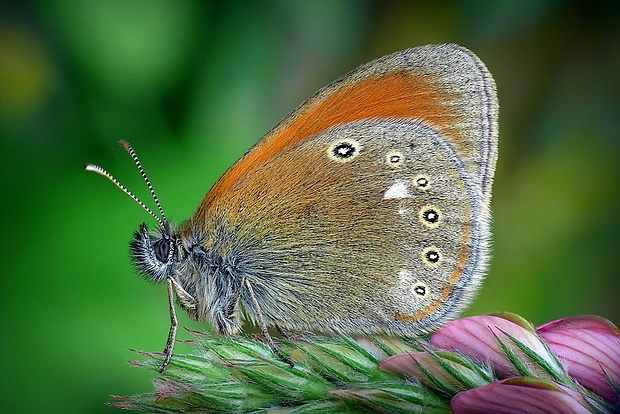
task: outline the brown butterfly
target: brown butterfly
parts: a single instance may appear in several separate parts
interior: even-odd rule
[[[172,324],[164,353],[163,372],[172,355],[177,325],[173,297],[194,320],[210,322],[218,333],[229,335],[239,333],[243,319],[259,325],[271,350],[287,363],[291,361],[276,348],[267,326],[292,329],[334,330],[346,333],[382,333],[413,336],[430,330],[457,315],[472,300],[482,281],[488,258],[491,186],[497,157],[497,101],[494,81],[482,62],[473,53],[457,45],[428,45],[398,52],[367,63],[326,86],[294,110],[226,171],[207,193],[193,216],[178,226],[169,223],[133,149],[125,142],[120,143],[132,156],[148,186],[160,212],[160,218],[103,169],[90,163],[85,169],[105,175],[157,219],[157,228],[151,233],[143,223],[131,241],[131,253],[138,272],[154,282],[167,281]]]

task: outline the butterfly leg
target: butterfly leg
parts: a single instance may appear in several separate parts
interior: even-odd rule
[[[233,315],[237,307],[239,298],[241,294],[244,284],[245,278],[242,278],[238,286],[230,298],[230,300],[224,312],[224,317],[230,319]]]
[[[171,358],[175,343],[177,329],[178,323],[174,306],[174,294],[173,279],[168,276],[167,281],[168,293],[170,316],[171,323],[168,338],[163,352],[164,360],[160,369],[159,372],[163,373],[169,362]]]
[[[273,339],[268,331],[267,326],[258,301],[256,297],[252,286],[248,279],[244,277],[243,281],[250,295],[254,309],[256,313],[256,316],[267,343],[272,352],[276,355],[279,359],[288,364],[293,368],[294,366],[293,362],[280,351],[277,347]]]
[[[189,312],[191,317],[192,315],[195,319],[194,313],[198,305],[197,300],[184,289],[177,281],[170,277],[168,279],[168,283],[172,283],[174,290],[181,306]]]
[[[181,285],[172,278],[168,276],[167,281],[169,307],[171,324],[167,341],[163,352],[164,360],[160,369],[159,372],[163,373],[171,358],[175,343],[178,325],[178,321],[174,305],[174,296],[175,292],[179,300],[180,304],[189,311],[194,310],[197,306],[197,301],[187,292],[183,289]]]

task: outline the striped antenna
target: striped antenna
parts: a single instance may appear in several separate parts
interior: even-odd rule
[[[135,152],[129,143],[121,139],[117,144],[121,146],[129,153],[143,178],[157,206],[162,218],[164,222],[167,222],[164,212],[162,208],[159,200],[154,190],[152,185],[145,172]]]
[[[158,208],[161,215],[161,219],[143,202],[103,168],[94,164],[85,164],[85,170],[97,173],[107,178],[126,194],[129,196],[157,221],[162,228],[167,221],[158,198],[135,152],[128,142],[122,140],[117,143],[129,153],[143,178]]]

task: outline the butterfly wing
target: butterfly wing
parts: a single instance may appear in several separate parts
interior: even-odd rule
[[[485,194],[489,198],[497,156],[497,122],[498,106],[494,81],[485,66],[472,52],[458,45],[448,44],[444,45],[430,45],[409,49],[385,56],[361,66],[324,87],[288,115],[221,176],[202,201],[197,212],[199,216],[237,183],[275,157],[313,135],[333,126],[368,118],[405,118],[422,120],[440,131],[462,159],[468,171],[476,177]]]
[[[324,88],[284,119],[224,174],[208,193],[190,223],[190,227],[203,229],[211,236],[204,245],[251,282],[267,322],[290,328],[333,328],[353,332],[388,332],[411,334],[431,328],[462,309],[468,303],[481,280],[486,261],[489,213],[488,205],[496,156],[496,101],[493,82],[483,65],[473,54],[455,45],[418,47],[388,56],[362,66]],[[240,297],[246,308],[252,308],[246,292]]]

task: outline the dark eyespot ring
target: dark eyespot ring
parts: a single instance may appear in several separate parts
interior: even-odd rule
[[[391,167],[398,167],[402,166],[405,160],[405,159],[404,155],[400,152],[396,151],[391,151],[386,154],[386,158],[387,164]]]
[[[354,146],[349,143],[345,142],[343,142],[334,147],[332,151],[334,157],[343,158],[343,159],[352,157],[355,153],[356,149]]]
[[[426,252],[426,257],[430,263],[436,263],[438,262],[440,257],[438,252],[436,251],[430,250]]]
[[[442,218],[442,213],[439,209],[434,206],[430,205],[426,205],[422,207],[419,213],[419,219],[421,223],[425,226],[429,228],[434,228],[438,226],[441,222]]]
[[[425,220],[430,223],[436,223],[439,219],[439,215],[435,210],[429,209],[425,210],[422,214],[424,219]]]
[[[352,160],[358,156],[361,150],[361,145],[356,141],[352,139],[343,139],[332,143],[329,147],[327,153],[329,157],[333,160],[340,162],[348,162]]]
[[[425,284],[421,282],[417,282],[413,284],[411,288],[411,292],[420,298],[423,298],[427,296],[429,292],[428,291],[426,284]]]
[[[416,175],[413,180],[414,184],[418,189],[422,190],[426,190],[429,188],[430,184],[430,180],[428,176],[424,175]]]

